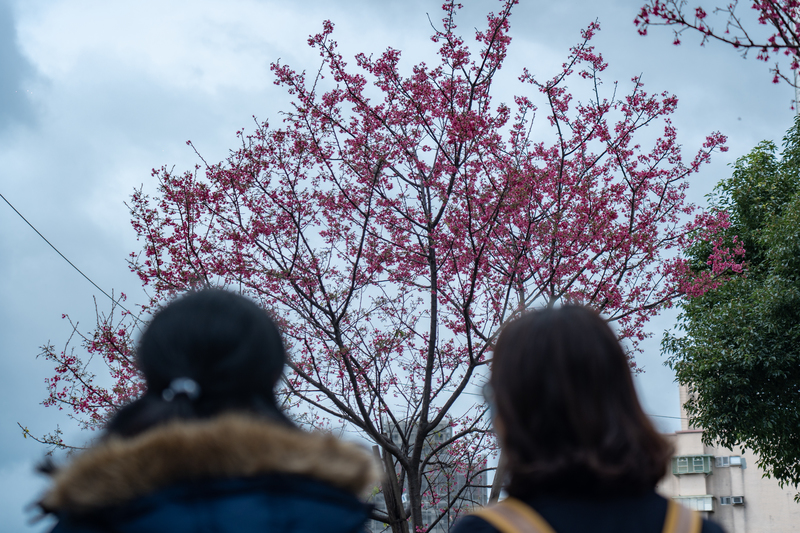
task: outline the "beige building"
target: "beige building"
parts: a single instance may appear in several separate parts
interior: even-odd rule
[[[800,532],[800,503],[794,502],[794,497],[800,490],[790,487],[781,488],[776,480],[763,477],[764,472],[756,466],[757,458],[750,451],[732,450],[714,446],[705,446],[702,442],[702,429],[690,427],[683,406],[688,398],[686,388],[682,386],[680,391],[682,430],[667,436],[675,450],[670,472],[659,484],[657,491],[701,512],[706,517],[720,524],[729,533],[773,532],[778,533]]]

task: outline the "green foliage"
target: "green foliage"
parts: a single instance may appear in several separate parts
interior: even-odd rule
[[[678,381],[689,386],[694,395],[686,407],[693,424],[704,428],[706,443],[717,442],[726,447],[742,446],[753,450],[760,457],[759,466],[783,485],[799,486],[800,480],[800,120],[787,132],[780,157],[774,143],[765,141],[735,163],[732,176],[719,184],[711,198],[712,208],[730,212],[731,224],[725,239],[736,237],[743,242],[746,253],[746,267],[741,274],[734,274],[718,288],[684,301],[678,327],[682,334],[665,336],[663,347],[670,355],[669,364],[676,372]],[[701,243],[691,250],[692,265],[699,271],[703,269],[710,243]]]

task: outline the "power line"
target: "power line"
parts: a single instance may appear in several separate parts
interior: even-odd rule
[[[103,294],[109,298],[114,304],[118,305],[138,321],[142,321],[132,313],[124,306],[107,293],[85,274],[63,254],[34,226],[0,193],[0,196],[23,221],[34,231],[60,256],[71,266],[88,281]],[[662,415],[648,414],[648,416],[663,418],[676,419],[680,420],[689,418]],[[478,396],[482,396],[482,394],[463,391],[463,394]]]
[[[680,417],[663,415],[649,414],[645,413],[649,416],[654,417],[665,418],[681,420],[690,420],[686,417]]]
[[[62,253],[30,222],[12,205],[8,199],[0,193],[0,197],[8,204],[15,213],[61,257],[80,274],[103,294],[109,298],[114,304],[119,306],[131,316],[138,321],[141,322],[141,320],[131,312],[117,300],[116,300],[99,286],[83,272]]]

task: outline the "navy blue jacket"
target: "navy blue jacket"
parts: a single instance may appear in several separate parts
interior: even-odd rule
[[[88,533],[201,532],[214,533],[285,532],[289,533],[362,532],[371,507],[357,497],[374,484],[376,471],[371,456],[360,449],[327,436],[310,434],[241,416],[227,416],[212,421],[170,424],[131,439],[109,439],[77,458],[71,465],[56,473],[53,487],[41,502],[42,508],[59,518],[52,533]]]
[[[667,510],[667,500],[652,490],[641,495],[627,496],[583,497],[543,496],[527,498],[520,498],[536,510],[557,533],[581,533],[590,531],[596,533],[662,533]],[[467,515],[455,524],[449,533],[500,533],[497,529],[479,517]],[[714,522],[703,520],[701,533],[724,533],[723,529]]]

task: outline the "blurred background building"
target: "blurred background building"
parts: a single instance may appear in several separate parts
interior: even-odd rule
[[[485,456],[476,457],[472,468],[454,464],[447,446],[436,452],[426,469],[423,478],[423,519],[426,524],[433,524],[440,515],[442,518],[428,531],[432,533],[447,533],[457,518],[488,503],[487,472],[477,470],[485,468]],[[453,435],[449,420],[444,420],[426,439],[422,452],[422,458],[432,454],[439,446],[451,439]],[[407,441],[412,442],[416,439],[416,428],[409,429],[405,422],[400,422],[396,431],[391,432],[390,438],[398,446],[402,445],[402,435],[406,435]],[[383,494],[378,487],[369,501],[374,504],[377,510],[385,512],[386,506]],[[370,533],[379,533],[392,530],[389,526],[371,519],[367,524]],[[406,502],[405,487],[402,501]],[[391,427],[387,420],[383,427]]]
[[[688,389],[683,385],[680,390],[681,416],[681,430],[667,435],[675,450],[670,471],[656,488],[660,493],[702,513],[707,518],[719,523],[729,533],[773,532],[778,533],[800,532],[800,504],[793,499],[798,490],[790,487],[781,488],[776,480],[764,477],[764,471],[757,467],[757,458],[752,452],[704,445],[702,441],[703,429],[689,426],[688,417],[682,405],[688,400]]]

